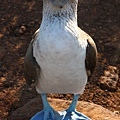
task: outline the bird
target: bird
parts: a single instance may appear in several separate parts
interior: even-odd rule
[[[83,94],[86,84],[89,79],[93,73],[96,65],[97,57],[97,48],[95,43],[91,37],[78,26],[77,17],[77,8],[79,0],[43,0],[43,8],[42,21],[38,30],[34,34],[32,40],[29,45],[25,56],[24,63],[24,73],[26,81],[28,85],[35,84],[36,90],[41,96],[43,104],[43,110],[34,115],[30,120],[89,120],[89,118],[76,110],[76,106],[80,95]],[[66,110],[62,111],[56,111],[49,103],[47,99],[47,93],[68,94],[73,94],[73,99],[70,105]]]

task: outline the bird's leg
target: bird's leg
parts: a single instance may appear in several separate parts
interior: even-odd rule
[[[60,116],[60,114],[52,108],[48,102],[46,94],[41,94],[41,97],[43,102],[43,106],[44,106],[43,110],[34,115],[30,120],[61,120],[62,116]]]
[[[41,94],[41,97],[43,102],[44,110],[43,108],[44,114],[44,120],[50,120],[48,119],[52,120],[55,120],[56,118],[57,116],[58,118],[58,113],[52,108],[48,102],[46,94]]]
[[[68,109],[65,111],[70,112],[76,111],[75,110],[78,99],[80,95],[79,94],[75,94],[77,95],[74,95],[72,102]]]
[[[44,108],[45,109],[51,108],[50,104],[48,103],[47,96],[44,92],[42,95],[41,93],[41,96]]]
[[[30,119],[31,120],[90,120],[90,119],[81,113],[76,111],[76,105],[79,97],[79,93],[78,95],[74,95],[74,97],[71,104],[68,109],[64,111],[60,111],[58,112],[53,109],[48,102],[46,94],[41,94],[41,97],[43,102],[43,106],[44,106],[43,110],[39,112]]]
[[[79,94],[75,94],[77,95],[74,95],[74,97],[70,106],[69,107],[66,111],[66,113],[63,119],[61,120],[90,120],[90,119],[81,113],[76,111],[76,106],[79,96]]]

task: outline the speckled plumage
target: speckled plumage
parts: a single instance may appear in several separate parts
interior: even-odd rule
[[[80,113],[75,110],[77,102],[79,95],[83,93],[87,80],[92,74],[95,67],[96,61],[97,51],[96,46],[92,38],[79,28],[77,24],[77,6],[78,0],[43,0],[43,15],[42,22],[39,29],[36,32],[34,36],[32,41],[29,46],[25,57],[24,68],[25,77],[28,84],[35,82],[36,90],[41,96],[43,103],[44,109],[38,113],[34,116],[33,116],[31,120],[49,120],[47,119],[54,120],[90,120],[89,118]],[[48,103],[46,93],[65,93],[63,94],[71,93],[75,95],[71,104],[67,110],[60,112],[55,111]]]
[[[94,63],[93,68],[90,68],[89,72],[89,74],[91,69],[94,69],[96,61],[96,47],[91,37],[88,35],[78,27],[77,22],[77,5],[76,1],[72,0],[68,1],[72,3],[67,3],[65,7],[61,8],[56,7],[52,7],[53,5],[48,0],[44,0],[43,5],[43,17],[40,29],[34,39],[32,45],[32,51],[34,59],[40,67],[40,69],[37,73],[37,76],[39,76],[36,81],[36,88],[39,94],[40,93],[65,93],[82,94],[88,78],[85,66],[89,68],[89,64]],[[93,56],[93,60],[89,63],[90,60],[86,61],[86,65],[85,64],[86,56],[90,56],[92,55],[87,55],[86,50],[88,46],[88,42],[93,45],[91,46],[94,49],[91,51],[94,55]]]

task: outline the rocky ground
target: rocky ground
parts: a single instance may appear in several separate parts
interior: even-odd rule
[[[23,73],[23,64],[25,53],[27,49],[29,43],[35,30],[39,28],[42,17],[42,2],[37,0],[18,0],[20,1],[12,0],[5,0],[0,2],[0,120],[5,120],[9,118],[14,111],[18,109],[24,105],[29,101],[34,98],[38,97],[38,95],[33,88],[26,85]],[[78,22],[79,26],[91,36],[94,40],[96,42],[99,54],[98,55],[98,60],[95,72],[91,79],[86,86],[85,92],[81,96],[79,100],[85,101],[97,104],[102,106],[115,113],[119,114],[120,110],[120,50],[120,0],[111,0],[107,1],[103,0],[79,0],[78,13]],[[68,94],[66,95],[50,94],[47,96],[53,99],[57,98],[67,100],[71,100],[72,96]]]

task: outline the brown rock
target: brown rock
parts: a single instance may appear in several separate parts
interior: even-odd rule
[[[91,103],[87,102],[79,101],[77,106],[77,110],[81,112],[89,117],[93,120],[120,120],[120,116],[116,115],[110,111],[98,105]],[[28,120],[36,113],[42,109],[42,104],[40,98],[36,98],[32,100],[23,106],[24,107],[19,108],[15,111],[13,113],[10,118],[10,120]],[[69,105],[70,105],[71,101],[56,99],[52,99],[48,98],[49,102],[53,108],[57,110],[58,111],[66,109]]]
[[[100,87],[105,90],[111,91],[112,92],[116,90],[117,88],[117,82],[110,78],[103,76],[100,78]]]
[[[14,33],[17,37],[18,36],[22,34],[25,34],[23,33],[27,30],[25,26],[21,25],[23,26],[15,26],[14,29]]]
[[[40,98],[36,98],[29,101],[29,102],[22,107],[18,108],[16,111],[15,110],[9,119],[7,120],[28,120],[36,113],[41,110],[42,110],[43,106]]]
[[[117,67],[113,66],[108,66],[108,70],[105,70],[104,72],[104,76],[101,76],[100,81],[100,86],[102,89],[107,90],[112,92],[117,90],[117,87],[119,80],[118,70]]]

